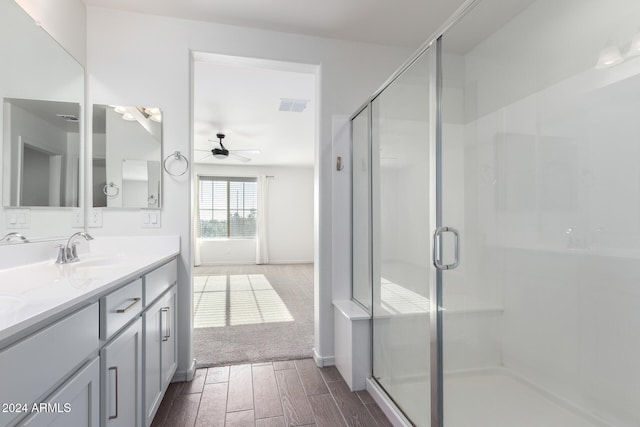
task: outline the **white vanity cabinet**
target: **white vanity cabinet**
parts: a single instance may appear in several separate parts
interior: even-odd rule
[[[0,426],[12,426],[29,416],[33,418],[34,425],[40,425],[41,420],[57,418],[64,420],[64,403],[72,402],[60,398],[61,394],[69,396],[68,392],[74,385],[80,369],[92,360],[97,360],[98,343],[98,304],[94,303],[63,318],[0,351],[0,405]],[[88,401],[80,399],[76,403],[80,406],[71,408],[72,411],[83,412],[91,411],[95,404],[96,395],[90,395]],[[88,418],[81,426],[92,425]],[[55,404],[56,400],[63,405],[59,408]],[[73,397],[77,397],[83,390],[79,390]]]
[[[100,336],[108,343],[101,349],[101,376],[102,380],[101,417],[103,427],[122,426],[133,427],[150,425],[168,386],[177,368],[177,342],[175,338],[176,324],[176,303],[177,263],[175,259],[145,274],[140,278],[101,298],[101,315]]]
[[[45,402],[38,412],[34,412],[22,425],[26,427],[99,427],[99,418],[100,408],[99,395],[100,373],[100,359],[95,358],[77,373]]]
[[[176,324],[176,308],[177,290],[174,284],[163,296],[150,307],[146,309],[143,317],[144,321],[144,362],[145,385],[144,389],[145,417],[144,422],[145,426],[150,426],[161,402],[165,392],[177,368],[177,342],[175,338]]]
[[[103,427],[141,427],[150,425],[165,392],[177,368],[176,313],[177,291],[177,263],[174,256],[168,261],[158,266],[158,261],[120,273],[102,284],[102,288],[84,298],[77,298],[53,314],[37,316],[37,322],[2,337],[0,341],[0,406],[0,427],[30,426]],[[55,267],[54,287],[60,280],[60,273],[66,266]],[[69,265],[67,276],[73,275],[83,265]],[[75,282],[69,282],[69,288],[62,288],[69,293],[76,293]]]
[[[101,366],[101,426],[140,427],[142,399],[142,322],[140,315],[143,309],[142,299],[143,291],[143,279],[138,279],[100,298],[100,338],[107,343],[100,350]]]
[[[144,276],[144,291],[145,311],[143,316],[144,344],[144,412],[143,425],[149,427],[152,422],[166,390],[177,368],[177,344],[176,335],[177,325],[176,321],[177,295],[177,260],[172,260]]]
[[[100,350],[101,368],[101,426],[139,427],[141,423],[142,391],[142,319],[138,317],[132,324],[128,326]]]

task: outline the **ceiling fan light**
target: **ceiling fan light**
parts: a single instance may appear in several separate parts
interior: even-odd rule
[[[227,149],[215,148],[211,150],[213,157],[220,159],[225,159],[228,157],[229,153],[229,152]]]

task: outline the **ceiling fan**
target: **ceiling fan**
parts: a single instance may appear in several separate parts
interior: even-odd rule
[[[222,140],[225,138],[225,134],[221,133],[217,133],[216,136],[219,140],[218,141],[210,140],[208,141],[215,143],[216,141],[219,145],[219,147],[215,147],[210,150],[210,154],[201,160],[203,160],[211,156],[212,156],[218,159],[227,159],[231,154],[234,158],[243,162],[248,162],[252,159],[236,153],[248,153],[259,154],[262,152],[258,149],[252,149],[230,150],[226,148],[223,144]],[[197,150],[200,151],[209,151],[209,150]]]

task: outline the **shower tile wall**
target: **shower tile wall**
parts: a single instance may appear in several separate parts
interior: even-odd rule
[[[640,23],[640,4],[634,0],[579,1],[528,1],[518,13],[477,42],[460,44],[460,35],[469,35],[463,19],[458,29],[443,37],[444,75],[443,179],[444,223],[462,229],[461,268],[444,274],[444,309],[460,304],[485,310],[484,317],[464,314],[456,326],[444,312],[445,405],[448,373],[480,367],[479,360],[469,360],[463,350],[473,348],[480,317],[486,324],[481,336],[494,340],[496,354],[481,361],[523,379],[578,407],[589,416],[615,426],[639,425],[640,343],[640,287],[640,123],[637,117],[640,106],[640,57],[631,57],[613,68],[595,69],[598,53],[613,34],[624,54]],[[486,11],[498,9],[504,2],[483,0],[477,8],[477,19]]]

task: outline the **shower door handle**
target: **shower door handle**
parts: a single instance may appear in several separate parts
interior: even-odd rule
[[[459,234],[457,230],[451,227],[438,227],[435,231],[433,237],[433,265],[440,270],[450,270],[458,267],[460,258],[459,253],[460,253],[459,244]],[[442,264],[442,236],[445,232],[449,232],[453,234],[454,238],[454,262],[450,264]]]

